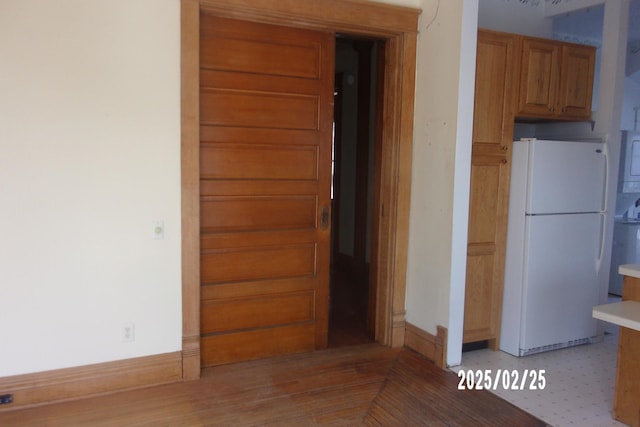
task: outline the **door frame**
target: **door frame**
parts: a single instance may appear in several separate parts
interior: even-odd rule
[[[404,345],[405,323],[405,301],[412,155],[416,52],[419,9],[409,8],[359,0],[316,0],[312,2],[301,2],[297,0],[181,0],[181,182],[182,260],[182,351],[183,380],[200,378],[200,260],[199,138],[199,20],[200,10],[223,17],[378,38],[385,41],[385,60],[380,161],[378,202],[374,204],[373,224],[379,237],[375,259],[377,270],[375,279],[377,283],[375,325],[375,338],[380,344],[396,347]]]

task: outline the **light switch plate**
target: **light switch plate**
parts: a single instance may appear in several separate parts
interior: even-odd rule
[[[157,220],[152,222],[152,238],[157,240],[164,239],[164,222],[161,220]]]

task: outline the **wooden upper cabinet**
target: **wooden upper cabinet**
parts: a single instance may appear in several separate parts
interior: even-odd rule
[[[581,45],[565,44],[562,48],[561,79],[560,79],[558,95],[558,106],[561,115],[565,117],[586,118],[590,118],[593,90],[593,85],[595,70],[595,56],[596,52],[594,47]]]
[[[522,37],[520,76],[518,88],[516,115],[520,117],[543,118],[565,120],[582,120],[590,118],[595,64],[595,47],[573,44],[550,40],[526,37]]]
[[[537,116],[547,116],[555,114],[555,95],[558,86],[561,48],[558,44],[544,40],[532,39],[522,39],[522,52],[521,69],[519,85],[518,114]]]

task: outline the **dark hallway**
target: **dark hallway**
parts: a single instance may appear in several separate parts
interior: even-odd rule
[[[335,347],[373,342],[374,330],[373,322],[375,306],[370,278],[373,236],[371,215],[375,190],[375,165],[376,108],[378,77],[378,61],[380,44],[374,40],[356,39],[338,36],[336,40],[335,89],[332,208],[331,280],[330,291],[331,297],[329,321],[329,347]]]

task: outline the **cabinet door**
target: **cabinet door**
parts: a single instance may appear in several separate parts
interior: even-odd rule
[[[490,340],[492,348],[497,348],[501,320],[503,283],[510,168],[510,156],[513,134],[513,97],[512,84],[514,72],[514,62],[517,36],[480,30],[478,36],[475,99],[471,177],[469,223],[463,342]]]
[[[531,115],[539,117],[551,117],[555,114],[556,106],[556,93],[558,89],[558,80],[560,68],[561,45],[556,42],[525,38],[522,43],[522,56],[520,76],[517,115]]]
[[[559,114],[565,117],[583,118],[588,119],[591,114],[591,110],[595,62],[595,48],[590,46],[570,45],[563,45],[562,50],[561,77],[560,80],[557,106]]]

